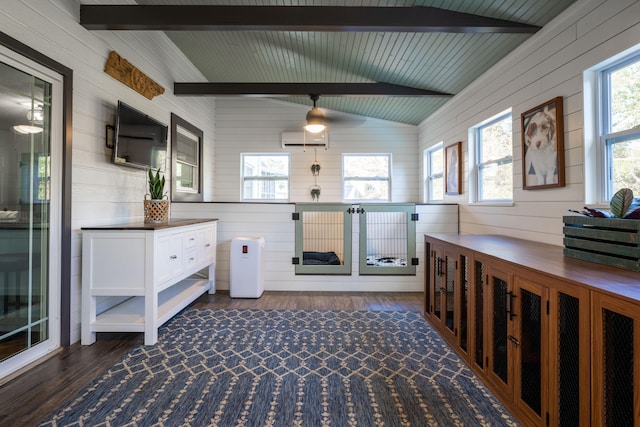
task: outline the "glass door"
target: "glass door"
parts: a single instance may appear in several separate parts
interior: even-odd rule
[[[59,248],[59,214],[61,170],[61,137],[52,135],[61,135],[61,78],[50,71],[6,51],[0,49],[0,372],[7,373],[20,368],[59,346],[59,263],[49,261],[60,259],[59,250],[51,248]]]

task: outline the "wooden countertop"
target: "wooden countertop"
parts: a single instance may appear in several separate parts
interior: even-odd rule
[[[425,237],[465,248],[486,255],[515,264],[536,273],[545,275],[590,288],[619,296],[623,296],[636,302],[640,302],[640,273],[576,259],[564,256],[562,246],[553,245],[504,236],[494,235],[436,234],[427,234]]]
[[[80,228],[83,230],[159,230],[183,226],[198,224],[219,220],[216,218],[206,218],[204,219],[174,219],[164,223],[157,223],[159,224],[152,223],[134,222],[128,223],[93,226],[87,226]]]

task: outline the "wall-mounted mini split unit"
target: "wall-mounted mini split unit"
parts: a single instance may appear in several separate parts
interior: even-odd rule
[[[297,148],[319,148],[328,149],[328,139],[326,133],[318,134],[312,134],[308,132],[282,132],[281,137],[282,149]]]

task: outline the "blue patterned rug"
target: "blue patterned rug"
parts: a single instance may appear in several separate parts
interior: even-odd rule
[[[274,426],[330,426],[334,427],[353,426],[517,426],[516,421],[434,331],[420,313],[391,311],[309,311],[188,308],[162,327],[157,345],[136,348],[45,421],[41,426]]]

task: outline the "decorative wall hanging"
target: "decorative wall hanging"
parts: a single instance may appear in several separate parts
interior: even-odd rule
[[[129,62],[114,51],[111,51],[105,66],[104,71],[114,78],[142,95],[151,100],[155,96],[163,94],[165,89]]]
[[[445,190],[446,194],[457,195],[462,194],[461,181],[461,146],[462,142],[458,142],[445,148]]]
[[[523,174],[523,189],[527,190],[544,188],[561,187],[565,185],[563,130],[563,97],[557,97],[521,114]]]
[[[314,178],[314,185],[310,189],[310,194],[313,201],[318,201],[321,193],[321,187],[317,183],[317,177],[319,174],[321,167],[317,160],[317,150],[318,149],[314,148],[314,160],[311,166],[311,171]]]

